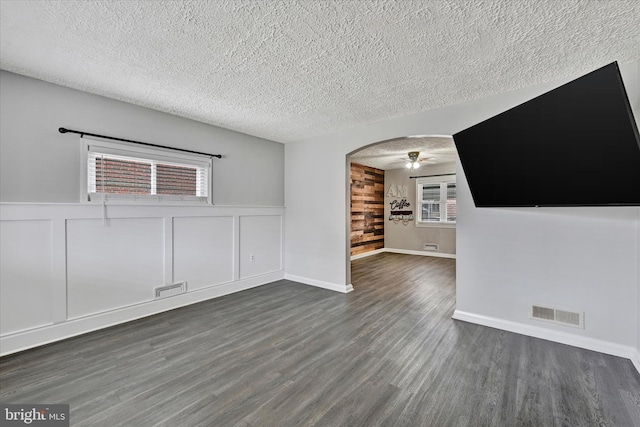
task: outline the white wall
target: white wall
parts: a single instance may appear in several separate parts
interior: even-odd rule
[[[399,200],[403,198],[387,196],[390,185],[403,185],[407,187],[408,193],[406,199],[410,204],[410,208],[404,208],[399,210],[411,210],[417,216],[416,187],[416,179],[411,179],[408,170],[404,169],[389,170],[385,171],[385,248],[394,249],[453,255],[456,253],[456,227],[450,228],[433,226],[429,227],[416,227],[415,221],[409,221],[406,225],[401,222],[395,223],[388,219],[391,212],[390,201]],[[420,176],[424,175],[456,173],[456,162],[442,164],[432,165],[423,165],[414,175]],[[423,243],[431,243],[439,245],[437,251],[424,251]]]
[[[638,208],[514,209],[477,209],[470,205],[468,190],[462,189],[458,200],[460,204],[457,233],[457,291],[458,309],[466,314],[469,321],[491,323],[496,326],[628,356],[638,344],[638,257],[637,238]],[[452,134],[545,92],[571,79],[567,79],[450,107],[369,125],[286,145],[285,197],[287,204],[285,259],[288,273],[312,281],[330,282],[339,287],[348,285],[347,234],[346,154],[374,142],[415,134]],[[522,310],[531,302],[544,303],[561,308],[585,309],[586,328],[582,330],[531,321]],[[638,90],[638,62],[620,66],[636,117],[640,117],[640,102]],[[464,176],[459,169],[458,185],[464,188]]]
[[[223,159],[213,159],[212,184],[213,202],[217,205],[280,206],[284,205],[284,148],[282,144],[223,129],[172,115],[52,84],[0,70],[0,202],[78,202],[80,191],[80,149],[79,136],[74,134],[60,134],[57,128],[62,127],[191,150],[223,155]]]
[[[283,278],[284,148],[281,144],[226,130],[178,117],[2,71],[0,75],[0,290],[0,353],[5,354],[274,281]],[[214,159],[212,181],[214,206],[125,205],[111,204],[106,207],[106,222],[101,206],[80,204],[80,136],[58,133],[59,126],[192,150],[223,154],[223,159]],[[187,281],[187,294],[155,300],[154,287]]]
[[[458,218],[457,305],[455,318],[594,349],[605,352],[630,356],[629,351],[635,344],[635,320],[637,313],[637,236],[638,208],[562,208],[476,209],[474,204],[462,168],[458,168]],[[585,330],[540,322],[528,319],[531,304],[585,313]]]
[[[637,287],[637,307],[636,316],[637,320],[636,329],[636,341],[635,354],[632,360],[637,370],[640,372],[640,208],[638,211],[637,234],[636,254],[638,254],[637,265],[637,278],[638,282]],[[640,72],[639,74],[639,80],[640,78]]]

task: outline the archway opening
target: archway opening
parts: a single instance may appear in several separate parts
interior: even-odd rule
[[[358,284],[352,276],[352,262],[374,255],[385,253],[426,256],[438,258],[456,258],[456,186],[455,182],[456,152],[452,137],[448,135],[413,135],[380,141],[364,146],[346,155],[347,214],[346,223],[347,282],[357,288]]]

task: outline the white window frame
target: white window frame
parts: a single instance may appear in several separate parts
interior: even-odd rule
[[[447,221],[446,216],[447,184],[453,183],[456,184],[456,189],[457,191],[456,175],[451,175],[449,176],[416,178],[416,208],[415,223],[416,227],[427,227],[450,228],[456,228],[456,221]],[[444,211],[441,209],[441,216],[440,221],[422,221],[422,190],[424,184],[432,185],[435,184],[440,184],[440,204],[441,208],[444,206]]]
[[[87,204],[130,204],[165,205],[169,204],[180,205],[192,205],[199,206],[212,204],[212,161],[210,157],[172,151],[159,148],[138,147],[131,144],[110,142],[101,139],[82,136],[80,140],[81,153],[80,182],[80,202]],[[165,163],[206,168],[208,172],[206,202],[198,200],[196,196],[164,195],[118,195],[89,192],[89,151],[95,151],[118,156],[133,157],[149,160],[155,160]],[[94,193],[97,197],[90,197]]]

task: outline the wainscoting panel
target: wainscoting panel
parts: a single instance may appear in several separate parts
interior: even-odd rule
[[[240,219],[240,278],[242,279],[258,275],[280,270],[282,269],[282,244],[277,237],[282,235],[282,216],[242,216]]]
[[[0,225],[0,291],[0,333],[4,335],[53,323],[52,310],[52,289],[51,285],[52,267],[52,222],[48,220],[1,220]]]
[[[258,286],[283,278],[283,229],[284,207],[197,206],[109,204],[104,209],[101,205],[73,204],[1,203],[0,208],[1,255],[0,318],[0,356],[175,308]],[[160,299],[155,299],[154,288],[178,281],[187,281],[187,292]]]
[[[182,217],[173,219],[173,282],[187,281],[188,290],[192,290],[232,281],[234,268],[234,217]]]
[[[68,318],[74,318],[119,308],[147,301],[154,299],[154,288],[165,284],[163,275],[164,233],[163,218],[123,218],[121,219],[107,219],[106,224],[101,220],[68,220],[67,225],[67,268]]]

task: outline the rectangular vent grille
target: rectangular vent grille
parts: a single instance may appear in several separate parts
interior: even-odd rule
[[[534,319],[546,321],[561,324],[580,328],[584,328],[584,313],[578,312],[573,312],[556,309],[532,305],[531,310],[530,317]]]
[[[536,306],[532,306],[532,317],[547,320],[555,320],[555,311],[556,310],[543,307]]]
[[[159,299],[173,296],[181,294],[186,292],[186,282],[179,282],[173,284],[155,288],[155,299]]]

